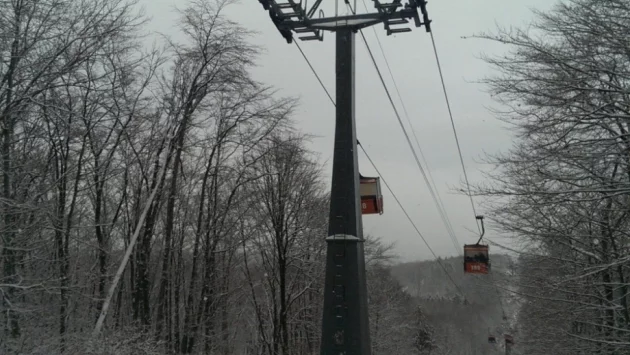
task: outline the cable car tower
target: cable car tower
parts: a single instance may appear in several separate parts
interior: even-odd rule
[[[327,243],[327,255],[324,294],[324,305],[320,355],[371,355],[368,318],[367,293],[362,226],[362,214],[382,213],[382,202],[378,178],[360,178],[358,170],[357,144],[355,116],[355,33],[361,29],[382,23],[388,35],[412,31],[407,25],[412,19],[416,27],[424,26],[429,33],[430,27],[425,0],[409,0],[404,4],[399,0],[394,0],[390,3],[383,3],[378,0],[373,0],[376,11],[372,13],[327,17],[322,10],[318,10],[322,0],[314,0],[309,9],[306,0],[259,0],[282,36],[288,43],[292,43],[294,34],[301,35],[300,40],[323,40],[324,31],[336,32],[336,118],[331,197]],[[344,0],[347,6],[350,0]]]

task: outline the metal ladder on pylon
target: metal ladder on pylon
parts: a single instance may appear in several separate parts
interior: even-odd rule
[[[334,255],[335,271],[335,276],[333,282],[334,301],[333,306],[335,310],[335,330],[334,337],[336,345],[343,345],[345,341],[345,336],[344,332],[347,313],[347,308],[345,294],[345,277],[344,260],[346,255],[345,243],[335,246],[336,248]]]

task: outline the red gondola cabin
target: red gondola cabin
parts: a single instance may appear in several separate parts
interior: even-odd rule
[[[380,177],[364,177],[360,175],[360,186],[361,208],[362,214],[383,214],[383,198],[381,194],[380,183]]]
[[[474,244],[470,245],[464,245],[464,269],[465,273],[480,274],[488,274],[490,268],[490,264],[488,254],[488,246],[479,244]]]

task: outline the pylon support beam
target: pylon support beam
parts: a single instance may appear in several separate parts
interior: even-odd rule
[[[336,116],[328,235],[326,239],[327,245],[320,355],[371,355],[371,346],[368,315],[367,289],[361,207],[355,114],[355,33],[362,28],[383,23],[388,35],[412,30],[407,27],[392,28],[392,26],[406,26],[412,18],[417,28],[424,25],[430,33],[430,21],[426,13],[426,0],[410,0],[403,6],[400,0],[392,0],[391,4],[373,0],[377,12],[344,16],[326,17],[321,9],[318,18],[314,17],[322,1],[317,0],[309,10],[302,7],[302,0],[298,3],[293,0],[259,0],[282,35],[289,44],[293,41],[293,33],[302,34],[301,40],[323,40],[323,31],[336,32]],[[418,10],[422,13],[422,22]]]
[[[318,29],[331,31],[335,31],[343,29],[351,29],[356,31],[360,29],[381,23],[397,20],[414,19],[417,15],[417,11],[410,9],[405,9],[392,13],[370,13],[344,16],[319,18],[300,21],[287,21],[280,24],[280,28],[292,29],[296,29],[307,27],[313,29]],[[418,17],[417,27],[422,25]]]
[[[359,176],[355,113],[355,33],[350,28],[336,30],[336,114],[328,236],[326,240],[327,244],[326,267],[324,290],[324,307],[322,323],[322,341],[320,349],[320,355],[371,355],[371,349],[368,316],[366,275],[365,268],[363,234],[359,189]]]
[[[293,0],[281,0],[286,2],[279,2],[275,0],[259,0],[276,26],[278,30],[288,43],[293,43],[293,32],[306,35],[298,38],[302,40],[323,40],[323,31],[335,31],[351,29],[355,32],[363,28],[383,23],[388,36],[395,33],[412,31],[407,27],[392,27],[390,26],[406,25],[409,19],[413,19],[416,27],[425,26],[427,32],[430,32],[430,22],[426,8],[426,0],[410,0],[403,6],[400,0],[394,0],[390,3],[382,3],[377,0],[373,0],[377,12],[344,16],[326,17],[323,11],[319,9],[319,18],[314,17],[322,0],[317,0],[310,10],[303,9],[302,2],[297,3]]]

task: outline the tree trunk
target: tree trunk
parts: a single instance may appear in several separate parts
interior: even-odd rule
[[[15,229],[16,216],[11,205],[13,201],[12,176],[13,172],[12,161],[13,157],[12,152],[15,120],[13,110],[15,109],[13,101],[14,85],[14,77],[19,59],[20,29],[22,20],[21,11],[21,6],[15,6],[15,21],[13,31],[13,40],[11,46],[11,57],[6,75],[7,81],[5,108],[1,115],[2,127],[2,181],[3,185],[2,196],[4,201],[3,216],[3,258],[5,282],[9,284],[17,283],[17,276],[16,253],[14,249]],[[7,318],[7,332],[11,338],[18,338],[21,333],[17,313],[10,306],[16,296],[14,287],[8,287],[3,303],[6,309]]]
[[[135,261],[136,269],[133,286],[133,317],[134,321],[139,321],[145,327],[149,325],[151,321],[150,302],[150,284],[148,270],[149,270],[151,241],[159,209],[160,199],[158,193],[155,199],[151,202],[144,225],[143,231],[138,242],[138,247],[135,252]],[[151,185],[148,190],[150,192],[156,189],[160,190],[164,182],[160,178],[160,156],[166,143],[163,139],[156,154]],[[142,186],[139,186],[137,197],[140,202]]]
[[[166,332],[165,337],[169,349],[173,350],[174,343],[173,338],[172,319],[172,309],[171,288],[172,282],[170,272],[173,266],[172,259],[174,221],[175,203],[178,187],[178,178],[182,161],[182,152],[186,129],[187,116],[180,128],[176,144],[176,148],[169,189],[166,210],[166,219],[165,226],[163,260],[158,299],[158,313],[156,321],[159,328],[164,322]]]
[[[213,167],[213,157],[216,150],[216,145],[210,155],[202,181],[199,210],[198,210],[193,249],[192,267],[184,320],[184,327],[181,348],[181,354],[188,354],[192,353],[195,341],[197,327],[192,326],[193,319],[192,315],[195,309],[194,303],[198,276],[199,249],[201,238],[203,234],[203,226],[206,191],[210,174]]]
[[[104,181],[101,181],[99,171],[100,166],[98,157],[94,157],[94,173],[93,180],[95,188],[95,206],[94,215],[95,231],[98,247],[97,257],[99,270],[98,283],[98,298],[96,310],[98,315],[102,309],[102,305],[105,297],[106,276],[107,270],[107,257],[106,244],[102,224],[103,191],[104,185]]]

